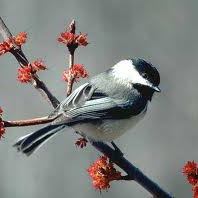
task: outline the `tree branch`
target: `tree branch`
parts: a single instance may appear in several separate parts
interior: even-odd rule
[[[74,53],[72,52],[70,52],[69,57],[69,77],[67,87],[67,96],[69,96],[72,92],[73,85],[74,81],[74,79],[71,75],[71,68],[73,67],[74,61]]]
[[[69,77],[67,87],[67,96],[69,96],[72,92],[72,91],[74,80],[73,76],[71,74],[71,70],[74,64],[74,53],[76,48],[72,47],[68,47],[69,55]],[[69,32],[70,32],[74,34],[75,34],[76,28],[75,20],[72,20],[72,21],[69,26],[69,30],[68,28]]]
[[[44,82],[40,80],[38,76],[35,74],[33,74],[33,80],[31,83],[34,87],[35,89],[39,91],[44,98],[50,103],[51,103],[54,108],[56,108],[59,104],[60,103],[57,98],[53,95],[52,94],[47,87]],[[14,55],[16,59],[21,66],[25,66],[29,64],[29,62],[22,50],[21,47],[18,46],[14,44],[14,46],[11,50],[10,52]],[[4,40],[9,40],[7,39],[12,38],[12,35],[10,31],[6,25],[5,24],[2,18],[0,16],[0,33],[2,36]]]
[[[4,40],[9,40],[7,39],[12,38],[12,34],[11,33],[5,24],[2,18],[0,16],[0,33],[2,36]]]
[[[36,118],[23,120],[9,121],[4,121],[3,119],[4,126],[5,128],[10,127],[17,127],[28,126],[35,125],[44,124],[52,122],[55,118],[50,118],[48,116],[44,117]]]
[[[137,168],[132,164],[125,158],[114,150],[111,147],[104,143],[100,142],[91,142],[92,146],[96,148],[99,151],[110,158],[113,163],[114,163],[127,173],[127,176],[124,176],[125,179],[123,180],[133,180],[140,184],[143,187],[153,195],[154,197],[159,198],[172,198],[174,197],[162,189],[159,185],[154,182],[145,175]]]

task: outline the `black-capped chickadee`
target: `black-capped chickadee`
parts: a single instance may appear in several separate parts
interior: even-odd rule
[[[123,60],[119,62],[114,66],[106,71],[95,76],[89,82],[82,85],[63,101],[60,104],[49,116],[49,118],[56,118],[48,125],[35,132],[22,137],[13,145],[19,150],[27,155],[31,154],[46,141],[51,137],[53,137],[58,132],[66,127],[71,126],[74,130],[79,132],[83,136],[94,141],[112,141],[120,136],[128,130],[135,126],[138,121],[143,118],[146,112],[148,103],[152,98],[154,92],[160,92],[158,86],[160,82],[160,76],[156,68],[149,63],[142,59],[134,59],[130,60]]]

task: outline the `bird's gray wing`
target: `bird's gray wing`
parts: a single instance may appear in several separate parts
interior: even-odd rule
[[[66,99],[62,101],[58,107],[48,116],[50,118],[59,116],[62,111],[69,111],[71,109],[75,108],[76,106],[80,106],[80,104],[82,104],[91,97],[92,94],[95,88],[94,89],[92,85],[91,87],[89,83],[85,83],[72,92]]]
[[[115,118],[119,114],[121,110],[124,110],[126,103],[126,101],[118,100],[114,100],[95,88],[94,86],[88,83],[86,83],[78,88],[68,97],[67,97],[51,115],[51,116],[56,115],[57,118],[51,123],[54,124],[71,124],[77,122],[100,119]]]

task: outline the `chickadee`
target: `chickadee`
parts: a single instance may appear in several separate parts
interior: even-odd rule
[[[95,76],[89,82],[82,85],[63,101],[60,104],[49,116],[49,118],[55,118],[49,125],[35,132],[29,134],[20,138],[14,145],[17,149],[28,156],[36,150],[45,142],[56,134],[61,130],[69,126],[80,133],[83,136],[94,141],[107,141],[111,142],[136,125],[144,116],[146,112],[148,103],[152,98],[154,92],[160,92],[158,86],[160,82],[160,76],[156,68],[149,63],[142,59],[134,59],[130,60],[123,60],[119,62],[114,66],[106,71]]]

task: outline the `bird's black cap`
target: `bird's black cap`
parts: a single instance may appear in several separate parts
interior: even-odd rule
[[[133,64],[138,72],[139,72],[139,74],[145,78],[146,75],[147,80],[155,86],[158,86],[160,82],[160,76],[158,71],[157,70],[151,63],[139,58],[133,58],[132,60]]]

